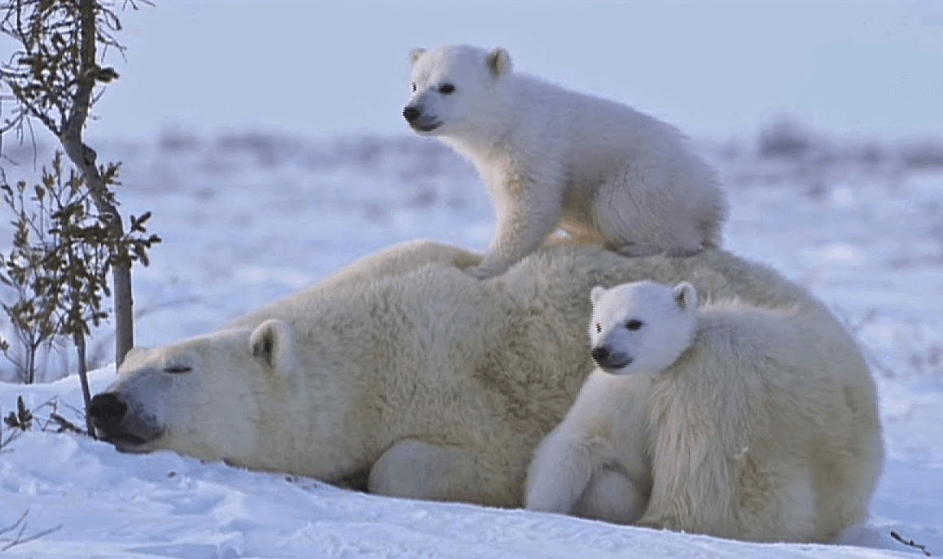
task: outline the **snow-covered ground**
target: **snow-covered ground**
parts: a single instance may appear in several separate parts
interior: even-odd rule
[[[735,252],[772,265],[818,294],[860,339],[879,385],[888,454],[885,469],[867,524],[850,531],[840,545],[761,545],[612,525],[553,515],[374,497],[290,476],[250,472],[161,452],[144,456],[119,454],[109,445],[76,435],[41,432],[38,424],[0,449],[0,555],[12,557],[107,557],[118,558],[291,557],[476,558],[499,557],[920,557],[924,552],[893,540],[891,530],[936,555],[943,553],[943,297],[943,150],[937,145],[829,142],[807,135],[813,146],[803,154],[782,158],[760,158],[756,141],[701,145],[721,171],[732,205],[726,245]],[[371,252],[404,240],[427,237],[482,250],[494,225],[489,201],[472,168],[435,142],[416,138],[350,137],[329,141],[247,132],[209,136],[176,131],[151,140],[97,145],[100,160],[121,159],[124,163],[119,198],[126,213],[155,212],[149,227],[164,239],[152,252],[152,266],[135,270],[138,344],[154,346],[211,330],[232,317],[287,294]],[[79,424],[81,396],[75,376],[31,387],[0,382],[0,412],[8,415],[20,394],[39,419],[50,416],[54,397],[58,413]],[[3,153],[25,165],[4,167],[8,174],[29,173],[32,155],[7,143]],[[115,372],[105,366],[93,374],[93,391],[112,381]],[[98,333],[99,355],[107,356],[111,343],[107,325]],[[6,217],[0,220],[0,248],[10,236]],[[5,550],[7,544],[40,536]],[[1,441],[15,433],[4,427]]]

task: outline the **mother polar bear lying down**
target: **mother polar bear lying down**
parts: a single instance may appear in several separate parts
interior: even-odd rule
[[[672,285],[686,279],[694,285],[702,300],[737,298],[751,305],[789,308],[817,343],[800,353],[760,355],[762,344],[715,333],[701,360],[681,359],[654,382],[662,397],[647,404],[652,488],[640,524],[749,540],[824,541],[863,519],[881,467],[883,452],[874,383],[858,348],[840,324],[810,293],[769,269],[718,249],[691,256],[626,258],[591,246],[550,246],[526,258],[502,276],[482,282],[460,271],[479,262],[480,256],[442,244],[423,241],[396,246],[361,261],[314,286],[234,321],[223,330],[156,349],[136,349],[127,356],[116,381],[93,399],[91,414],[99,434],[124,451],[141,452],[163,449],[253,469],[287,472],[360,487],[379,494],[507,507],[521,507],[527,469],[537,444],[564,417],[593,366],[586,340],[591,288],[645,279]],[[799,513],[804,532],[780,524],[779,517],[795,518],[794,502],[815,503]]]

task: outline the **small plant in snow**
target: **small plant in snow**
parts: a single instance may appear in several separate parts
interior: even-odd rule
[[[74,343],[87,408],[90,397],[86,375],[86,338],[109,314],[102,303],[110,294],[108,275],[113,266],[129,267],[134,260],[148,265],[147,249],[161,240],[155,235],[147,235],[145,225],[150,215],[131,216],[128,231],[119,233],[110,223],[108,217],[99,213],[88,190],[84,188],[84,177],[72,170],[67,177],[62,167],[61,154],[57,153],[50,168],[43,168],[41,183],[29,188],[24,180],[14,187],[3,181],[0,185],[3,203],[13,212],[14,239],[10,253],[0,255],[0,281],[15,290],[16,300],[0,305],[10,319],[15,335],[26,351],[25,363],[18,363],[23,382],[32,383],[36,376],[36,353],[40,347],[65,339]],[[103,177],[107,184],[114,183],[117,167],[107,169]]]
[[[102,94],[102,87],[118,79],[115,69],[104,64],[109,52],[123,53],[125,49],[114,35],[123,28],[115,11],[119,7],[137,8],[136,0],[8,0],[0,2],[0,32],[14,41],[16,50],[0,64],[0,86],[8,90],[16,102],[13,114],[0,120],[0,136],[13,130],[21,139],[27,129],[32,136],[32,122],[36,121],[53,134],[82,177],[83,189],[94,205],[99,222],[106,230],[97,226],[87,231],[88,235],[115,240],[123,238],[127,233],[112,188],[117,183],[118,164],[98,165],[96,151],[83,141],[84,130],[92,109]],[[112,274],[115,326],[115,360],[119,365],[133,344],[133,307],[130,270],[131,260],[120,251],[108,254],[107,267]],[[133,217],[128,231],[134,235],[136,224]],[[97,245],[108,248],[108,242]]]

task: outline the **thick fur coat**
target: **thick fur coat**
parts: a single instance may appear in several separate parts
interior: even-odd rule
[[[643,520],[648,525],[750,538],[744,523],[725,524],[730,506],[740,503],[737,515],[765,515],[767,505],[740,491],[744,483],[781,476],[774,463],[753,461],[751,453],[770,451],[788,458],[782,474],[789,478],[797,459],[811,472],[816,504],[813,540],[863,518],[880,469],[882,448],[874,385],[858,347],[836,319],[805,290],[771,270],[717,249],[686,257],[626,258],[594,246],[557,246],[541,249],[498,278],[480,282],[462,270],[480,263],[480,256],[434,242],[413,242],[376,254],[301,292],[242,317],[219,331],[159,348],[134,350],[126,359],[115,382],[92,402],[91,415],[100,435],[128,452],[168,449],[207,460],[222,460],[248,468],[292,473],[362,487],[379,494],[513,507],[522,506],[527,468],[538,442],[563,418],[592,368],[584,330],[591,313],[590,288],[646,279],[668,284],[689,280],[704,298],[737,299],[758,306],[794,307],[814,336],[814,355],[828,355],[828,361],[800,371],[788,361],[765,360],[762,377],[756,374],[755,350],[740,344],[730,353],[708,345],[690,360],[704,362],[712,377],[679,366],[652,387],[653,489]],[[766,431],[784,422],[793,434],[771,442]],[[805,411],[825,401],[837,411],[826,418]],[[744,468],[733,469],[729,461],[748,446]],[[772,402],[781,398],[795,413],[784,416]],[[770,388],[757,396],[758,384]]]
[[[674,127],[621,103],[577,92],[513,70],[509,52],[499,48],[489,51],[469,46],[460,45],[412,51],[410,85],[412,92],[403,114],[415,132],[440,139],[471,161],[486,184],[497,213],[497,227],[483,262],[469,272],[481,278],[497,275],[533,251],[559,226],[580,242],[598,242],[625,255],[638,256],[657,254],[684,255],[720,246],[727,205],[712,168],[691,149],[683,135]]]

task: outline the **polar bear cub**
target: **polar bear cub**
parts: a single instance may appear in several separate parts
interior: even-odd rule
[[[719,245],[728,207],[712,168],[688,148],[686,139],[676,128],[623,104],[576,92],[512,70],[511,56],[502,47],[488,51],[470,46],[457,45],[411,51],[411,96],[402,114],[412,129],[420,135],[437,137],[472,161],[488,188],[497,213],[497,228],[482,263],[468,272],[480,279],[498,275],[536,249],[559,226],[580,242],[602,243],[607,248],[634,257],[654,254],[685,255]]]
[[[648,421],[645,414],[645,404],[653,378],[675,362],[691,343],[696,323],[697,294],[691,283],[683,282],[672,288],[646,281],[622,284],[608,290],[597,286],[590,291],[593,310],[589,331],[592,355],[597,367],[587,379],[572,407],[563,420],[538,446],[528,472],[525,505],[528,509],[568,514],[626,524],[636,521],[645,511],[652,485],[651,466],[647,457]]]

